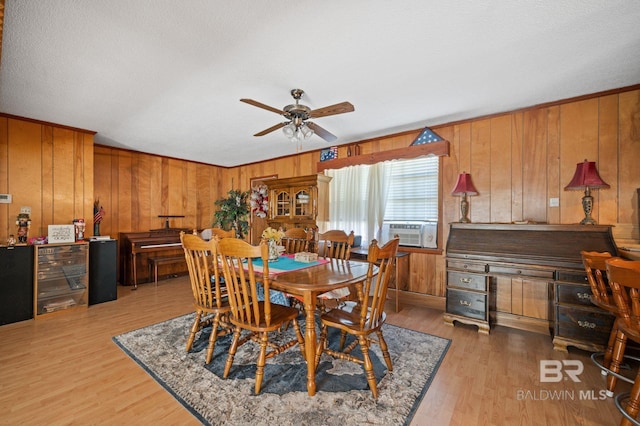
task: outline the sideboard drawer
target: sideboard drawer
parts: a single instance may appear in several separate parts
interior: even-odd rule
[[[483,321],[487,321],[487,297],[486,293],[478,293],[470,291],[458,290],[449,288],[447,291],[447,313],[458,315],[465,317],[478,319]]]
[[[487,268],[485,263],[477,263],[461,260],[453,260],[449,259],[447,262],[447,267],[450,269],[455,269],[464,271],[481,273],[485,273]]]
[[[577,271],[573,272],[567,271],[558,271],[556,279],[559,281],[566,281],[578,283],[588,284],[588,280],[585,271]]]
[[[562,304],[583,305],[581,306],[594,307],[590,299],[592,294],[591,289],[589,286],[575,284],[561,283],[556,283],[556,302]]]
[[[483,275],[472,274],[461,272],[449,271],[447,285],[453,287],[475,290],[480,291],[487,291],[487,277]]]
[[[615,317],[607,312],[596,310],[562,306],[557,306],[556,315],[556,335],[567,338],[585,341],[593,344],[606,346]]]
[[[548,269],[536,269],[522,268],[515,266],[507,266],[489,264],[489,273],[496,274],[501,274],[521,276],[535,277],[540,278],[546,278],[550,280],[554,280],[554,270]]]

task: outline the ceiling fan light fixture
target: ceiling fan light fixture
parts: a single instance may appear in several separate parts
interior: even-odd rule
[[[303,124],[300,129],[302,133],[304,139],[306,140],[312,137],[314,133],[314,131],[309,127],[305,124]]]
[[[283,133],[290,139],[295,136],[296,130],[296,126],[291,122],[283,127]]]

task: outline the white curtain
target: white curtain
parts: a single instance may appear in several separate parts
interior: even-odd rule
[[[368,181],[368,205],[367,230],[368,242],[375,237],[378,241],[382,241],[381,231],[387,203],[387,198],[390,182],[389,176],[391,169],[391,162],[382,162],[371,165]]]
[[[327,170],[326,174],[332,177],[330,184],[330,209],[328,229],[340,229],[348,233],[353,230],[356,235],[362,236],[362,244],[367,247],[371,239],[380,238],[379,234],[381,230],[389,184],[389,162],[365,165],[352,166],[334,170]]]

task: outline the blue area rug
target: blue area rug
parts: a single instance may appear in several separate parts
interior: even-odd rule
[[[208,366],[204,363],[210,330],[205,329],[197,335],[193,348],[188,354],[185,350],[186,337],[194,317],[190,314],[114,337],[116,343],[204,424],[247,425],[328,425],[361,424],[400,425],[409,423],[449,347],[450,340],[386,324],[383,329],[394,366],[393,372],[388,372],[381,353],[375,344],[370,351],[378,384],[379,396],[377,400],[373,399],[361,366],[351,362],[334,359],[324,353],[317,371],[317,394],[309,398],[306,388],[306,364],[297,346],[268,360],[260,394],[253,395],[258,345],[251,342],[239,347],[229,378],[223,380],[222,375],[231,336],[224,336],[217,341],[212,361]],[[293,332],[291,328],[278,337],[286,341],[292,337]],[[332,346],[338,343],[338,333],[328,336]]]

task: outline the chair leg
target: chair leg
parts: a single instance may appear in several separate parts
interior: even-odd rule
[[[202,311],[198,310],[199,311],[196,311],[195,319],[190,330],[190,332],[186,345],[186,350],[188,353],[191,349],[194,341],[196,333],[199,331],[200,327],[200,320],[202,315]]]
[[[238,346],[238,342],[240,338],[241,330],[239,327],[235,327],[234,334],[231,345],[230,345],[227,359],[223,375],[223,378],[227,378],[234,360],[234,357],[237,351]]]
[[[363,358],[363,366],[365,371],[365,375],[370,388],[372,392],[374,398],[377,399],[378,395],[377,386],[372,363],[370,358],[368,345],[367,338],[363,336],[358,336],[359,341]]]
[[[297,320],[296,319],[292,320],[292,321],[296,336],[303,359],[306,359],[305,346],[305,341],[300,328]]]
[[[618,329],[615,340],[615,344],[612,352],[612,356],[609,367],[610,370],[615,373],[619,373],[620,371],[622,361],[623,363],[625,348],[626,348],[627,336],[619,329]],[[617,381],[617,377],[613,374],[609,374],[607,378],[607,386],[606,395],[612,398]]]
[[[638,414],[640,410],[640,373],[637,374],[635,381],[629,396],[629,400],[625,409],[626,413],[635,419]],[[623,417],[619,425],[623,426],[632,425],[633,423],[623,416]]]
[[[339,345],[340,350],[342,350],[344,349],[344,345],[346,341],[346,335],[347,335],[346,331],[342,330],[341,332],[340,339],[340,347]]]
[[[384,359],[389,371],[393,371],[393,367],[391,359],[386,342],[383,336],[382,331],[381,329],[380,329],[376,331],[380,348],[383,354]]]
[[[327,340],[327,327],[324,325],[322,325],[320,336],[317,344],[315,360],[315,364],[314,368],[316,369],[319,364],[321,356],[325,348]]]
[[[220,322],[220,314],[215,314],[212,325],[212,330],[210,336],[209,341],[206,358],[206,364],[209,364],[212,358],[217,337],[218,333],[218,329]]]
[[[618,319],[617,317],[613,324],[606,350],[604,355],[603,364],[604,367],[609,368],[613,357],[613,352],[615,344],[617,334],[618,326]]]
[[[260,336],[260,350],[257,365],[256,371],[255,392],[256,395],[260,393],[261,386],[264,375],[264,369],[266,361],[266,356],[268,337],[267,332],[262,332]]]

